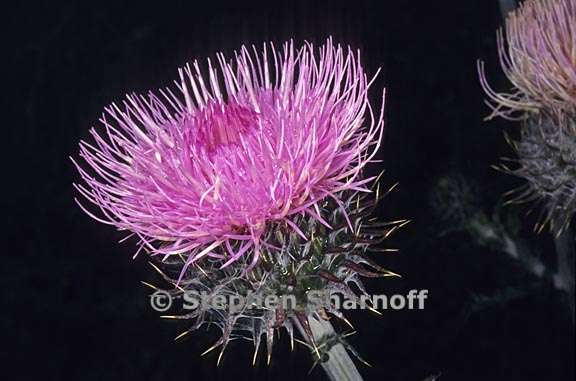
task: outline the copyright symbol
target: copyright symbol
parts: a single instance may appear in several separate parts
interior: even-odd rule
[[[167,291],[159,290],[155,292],[150,296],[150,304],[153,309],[159,312],[164,312],[170,309],[172,305],[172,297]]]

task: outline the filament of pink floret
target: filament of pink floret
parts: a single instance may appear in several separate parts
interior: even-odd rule
[[[217,68],[209,60],[207,77],[202,76],[198,62],[180,69],[178,87],[183,97],[176,96],[170,89],[159,90],[163,100],[151,93],[146,96],[128,95],[120,107],[113,102],[101,119],[106,135],[91,132],[97,145],[81,143],[81,155],[100,178],[94,178],[74,161],[86,185],[75,186],[89,202],[99,207],[104,217],[99,217],[81,205],[83,210],[96,220],[138,233],[142,246],[152,252],[165,255],[188,254],[192,263],[206,256],[222,257],[216,250],[225,242],[228,266],[253,248],[253,261],[257,260],[262,246],[259,242],[260,233],[234,234],[231,227],[241,225],[250,229],[269,220],[282,220],[306,240],[305,234],[290,218],[297,213],[306,212],[323,225],[330,227],[316,204],[327,196],[332,197],[342,209],[337,193],[347,190],[368,191],[364,186],[374,178],[358,180],[363,168],[376,155],[382,135],[382,114],[375,116],[367,99],[367,91],[371,84],[362,71],[358,57],[329,42],[320,49],[319,59],[313,53],[311,43],[296,52],[291,41],[281,51],[271,48],[272,54],[265,48],[260,56],[254,46],[252,55],[245,46],[236,55],[236,68],[221,54],[217,55]],[[250,131],[237,130],[245,117],[258,121]],[[362,130],[365,109],[369,111],[370,127]],[[230,240],[243,242],[238,252],[231,251]],[[219,87],[218,72],[223,76],[224,91]]]

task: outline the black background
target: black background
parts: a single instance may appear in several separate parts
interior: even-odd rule
[[[520,182],[490,169],[502,155],[511,155],[502,137],[502,128],[514,129],[514,124],[502,121],[482,122],[487,113],[476,71],[476,59],[485,58],[494,84],[506,87],[496,57],[495,30],[502,23],[497,0],[267,1],[162,1],[148,2],[28,2],[3,9],[8,17],[2,61],[10,67],[4,71],[3,102],[7,117],[3,121],[3,240],[0,285],[2,297],[0,360],[7,379],[46,379],[115,380],[304,379],[312,363],[303,346],[291,354],[285,334],[275,349],[272,364],[267,368],[262,355],[256,368],[251,366],[252,346],[246,342],[233,343],[227,350],[222,366],[216,368],[216,354],[198,357],[216,339],[215,332],[197,332],[176,343],[172,339],[187,326],[163,320],[148,306],[148,291],[139,281],[159,282],[143,256],[132,261],[133,245],[116,243],[121,234],[86,217],[74,204],[71,183],[78,178],[67,156],[76,154],[78,140],[85,138],[105,106],[130,91],[141,92],[170,84],[184,62],[209,56],[219,51],[230,53],[242,44],[308,40],[318,44],[328,36],[362,50],[365,69],[372,74],[381,66],[383,70],[372,92],[376,104],[380,88],[387,87],[386,134],[381,152],[388,185],[398,181],[401,185],[381,206],[382,219],[413,219],[390,243],[402,252],[377,259],[404,276],[400,279],[368,282],[373,293],[405,292],[414,288],[430,289],[430,298],[424,311],[385,311],[383,318],[363,311],[349,315],[359,332],[349,341],[374,367],[359,367],[366,380],[421,380],[441,372],[440,380],[574,380],[573,337],[561,298],[551,287],[531,279],[501,253],[475,246],[465,233],[441,235],[429,205],[430,192],[437,177],[452,171],[464,174],[478,184],[486,208],[491,208],[505,192]],[[494,295],[509,285],[536,287],[514,299],[473,308],[474,295]],[[544,233],[530,242],[546,251],[552,239]],[[313,370],[309,379],[326,379],[320,368]]]

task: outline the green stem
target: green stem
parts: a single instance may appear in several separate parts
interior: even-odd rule
[[[361,381],[363,380],[354,363],[350,357],[345,347],[340,343],[335,343],[327,352],[326,360],[320,363],[331,381]],[[313,335],[315,343],[323,342],[328,338],[337,335],[332,325],[329,321],[308,316],[309,325]],[[307,333],[299,322],[295,319],[295,324],[302,335],[311,347],[315,346],[310,340]],[[317,359],[319,355],[312,350],[313,356]]]

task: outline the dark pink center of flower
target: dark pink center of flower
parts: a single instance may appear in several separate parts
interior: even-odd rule
[[[192,115],[188,121],[191,127],[192,139],[193,144],[197,146],[203,146],[209,152],[213,152],[224,146],[234,144],[240,144],[240,137],[255,129],[257,122],[257,112],[233,102],[228,104],[224,103],[217,104],[212,103]]]

